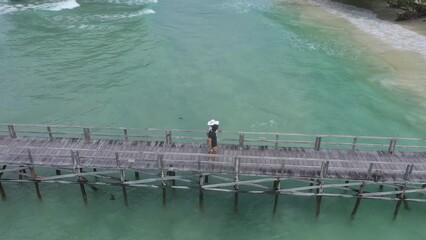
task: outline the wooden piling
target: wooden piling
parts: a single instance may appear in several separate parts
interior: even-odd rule
[[[401,195],[399,196],[400,200],[398,200],[393,214],[393,220],[396,220],[402,201],[402,199]]]
[[[37,178],[34,168],[34,164],[30,149],[27,150],[28,154],[28,157],[30,162],[30,166],[29,168],[32,178],[32,179],[34,182],[36,190],[36,193],[39,200],[43,199],[42,198],[39,185],[39,180]]]
[[[56,170],[56,175],[61,175],[61,170],[57,169]]]
[[[128,199],[127,194],[125,181],[126,181],[125,177],[125,173],[123,168],[120,165],[119,154],[117,151],[115,154],[117,168],[119,169],[120,175],[120,180],[123,194],[124,198],[125,205],[128,206]]]
[[[139,180],[140,178],[139,172],[137,171],[135,171],[134,174],[135,178],[134,176],[135,180]]]
[[[166,189],[166,187],[165,183],[162,183],[162,195],[163,203],[163,207],[166,207],[167,205]]]
[[[238,212],[238,208],[239,192],[239,183],[238,185],[239,179],[239,175],[240,157],[239,159],[238,157],[234,159],[234,169],[235,173],[234,182],[234,213],[236,213]]]
[[[1,182],[1,178],[3,174],[3,172],[0,172],[0,194],[2,198],[2,199],[6,199],[6,194],[3,187]],[[6,169],[7,165],[3,165],[1,169],[3,170]]]
[[[352,212],[351,214],[351,218],[352,220],[355,216],[357,212],[362,198],[361,195],[364,191],[365,183],[364,181],[361,185],[357,195],[357,199]]]
[[[166,172],[166,175],[169,176],[176,176],[176,172],[174,170],[170,170]],[[172,186],[175,186],[176,185],[176,181],[177,180],[173,179],[170,181],[172,182]]]
[[[278,191],[279,191],[280,187],[280,180],[277,180],[273,182],[273,189],[275,192],[274,203],[273,210],[273,214],[276,214],[278,201],[279,195],[280,195]]]
[[[85,205],[86,203],[87,205],[87,194],[85,190],[84,184],[80,183],[79,186],[80,184],[80,188]]]
[[[204,191],[203,187],[206,183],[205,181],[205,177],[204,175],[200,175],[199,178],[199,187],[200,185],[199,192],[199,207],[200,211],[204,212]]]
[[[320,213],[320,207],[322,199],[322,196],[316,196],[316,217],[319,217]]]
[[[314,185],[314,181],[316,180],[311,178],[310,181],[311,181],[309,185],[311,187]],[[309,192],[312,192],[314,190],[310,189],[309,188]]]
[[[22,180],[23,177],[22,176],[23,171],[21,168],[18,172],[18,179],[21,180]],[[19,166],[22,167],[24,166]]]
[[[234,213],[238,213],[238,208],[239,194],[238,190],[235,190],[234,193]]]
[[[99,178],[95,175],[94,176],[94,181],[97,182],[98,182]],[[97,172],[97,169],[95,168],[93,168],[93,172]]]
[[[87,204],[87,194],[85,189],[84,182],[81,176],[80,175],[82,170],[80,164],[80,160],[78,151],[75,152],[71,150],[71,157],[73,162],[75,174],[76,172],[78,177],[77,177],[79,184],[80,188],[84,203]]]
[[[346,186],[345,187],[344,193],[346,194],[348,192],[349,188],[350,187]],[[346,184],[350,183],[350,181],[346,180],[345,183]]]

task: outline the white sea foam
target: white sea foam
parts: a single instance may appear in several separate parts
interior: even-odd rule
[[[273,5],[273,1],[269,0],[229,0],[223,4],[223,7],[227,9],[235,9],[238,13],[242,14],[247,13],[253,10],[265,10],[269,8]]]
[[[63,1],[54,3],[46,4],[41,5],[43,10],[59,11],[65,9],[71,9],[76,8],[80,6],[80,4],[78,4],[76,0],[66,0],[68,1]]]
[[[155,12],[154,10],[150,9],[145,9],[135,12],[131,12],[118,14],[102,15],[93,15],[92,17],[95,19],[108,20],[106,21],[112,20],[123,19],[137,17],[144,15],[150,14],[154,14]]]
[[[388,44],[396,48],[401,50],[418,52],[426,59],[426,37],[402,27],[396,24],[378,19],[376,15],[370,11],[347,5],[327,0],[311,0],[311,2],[323,8],[327,11],[345,19],[361,30],[369,34],[378,38]]]
[[[76,0],[66,0],[62,1],[54,1],[45,3],[35,4],[37,3],[25,4],[16,4],[14,5],[7,1],[1,1],[0,4],[0,15],[10,13],[22,11],[38,10],[57,11],[63,10],[66,9],[72,9],[76,8],[80,6],[80,4],[78,4]]]
[[[150,3],[156,3],[159,1],[157,0],[108,0],[108,3],[121,4],[134,5],[138,6],[143,5]]]
[[[14,12],[19,11],[19,9],[13,6],[1,5],[0,6],[0,15]]]

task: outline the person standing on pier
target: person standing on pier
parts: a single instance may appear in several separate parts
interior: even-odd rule
[[[208,122],[208,124],[210,127],[208,134],[208,139],[209,153],[214,154],[218,154],[217,137],[216,132],[220,131],[218,129],[219,121],[212,119],[212,120]],[[212,160],[212,157],[210,157],[209,160]]]

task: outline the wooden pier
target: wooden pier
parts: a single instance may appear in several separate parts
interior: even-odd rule
[[[398,215],[401,203],[407,208],[410,201],[426,203],[426,138],[399,138],[360,136],[318,135],[279,133],[225,132],[219,134],[219,155],[207,154],[206,131],[88,127],[79,126],[0,124],[0,194],[3,199],[7,197],[4,182],[26,182],[34,184],[37,197],[42,200],[42,184],[53,183],[73,183],[79,185],[84,202],[88,202],[87,186],[96,191],[100,186],[113,185],[121,187],[126,205],[129,200],[126,188],[131,187],[149,187],[163,189],[163,204],[166,204],[166,189],[197,189],[199,193],[199,208],[204,210],[204,191],[226,191],[234,194],[234,210],[238,212],[238,198],[240,193],[269,194],[274,196],[273,212],[276,212],[279,195],[311,196],[315,198],[316,208],[315,215],[319,217],[322,197],[342,197],[355,199],[352,217],[357,213],[362,199],[373,199],[395,201],[394,218]],[[288,181],[297,181],[305,186],[284,188],[282,183]],[[37,170],[42,169],[52,169],[51,174],[47,176],[38,175]]]

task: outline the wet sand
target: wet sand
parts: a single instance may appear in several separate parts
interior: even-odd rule
[[[391,8],[384,0],[333,0],[333,1],[342,3],[369,10],[378,16],[377,18],[397,24],[405,28],[418,33],[422,35],[426,36],[426,17],[421,18],[419,19],[415,19],[397,22],[395,20],[399,14],[403,12],[403,11],[395,8]]]

